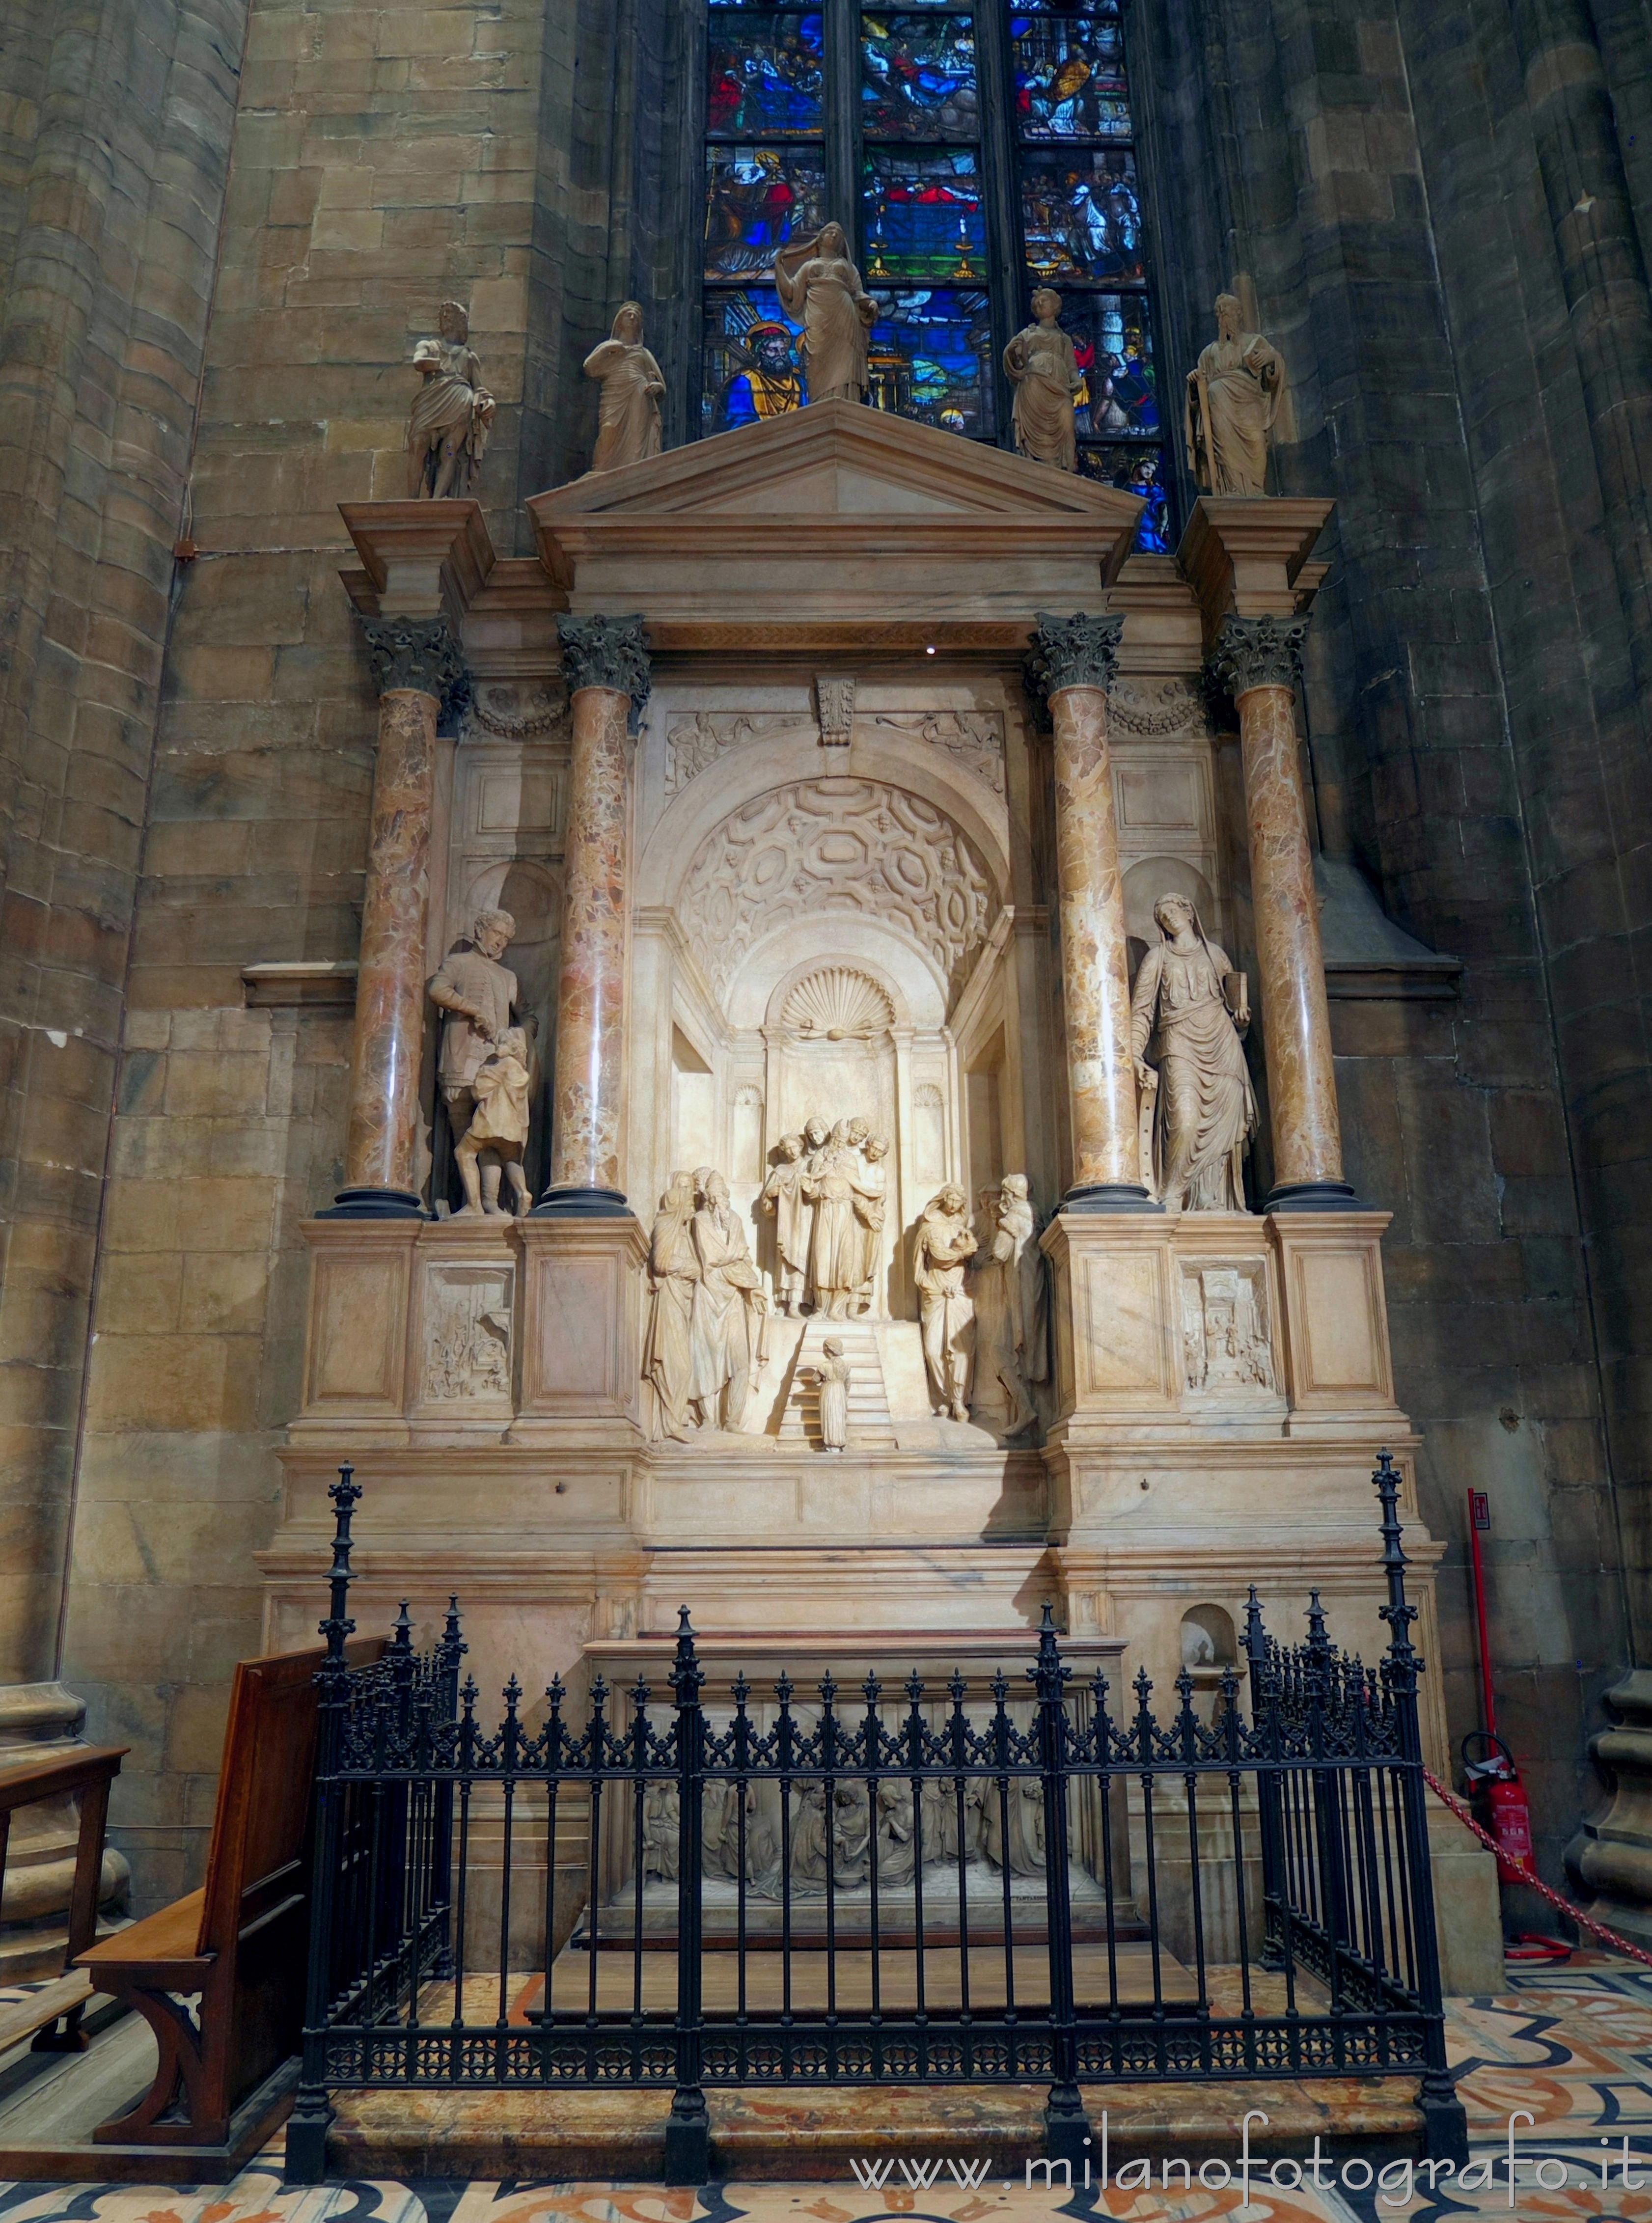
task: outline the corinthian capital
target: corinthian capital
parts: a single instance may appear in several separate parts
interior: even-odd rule
[[[1040,611],[1027,669],[1035,688],[1048,698],[1066,687],[1081,686],[1109,690],[1116,673],[1118,648],[1124,621],[1122,616],[1077,614],[1067,619]]]
[[[445,617],[421,620],[401,616],[363,619],[363,628],[378,691],[412,690],[427,694],[445,705],[467,679],[462,652]]]
[[[1223,620],[1210,666],[1215,677],[1236,698],[1258,687],[1276,686],[1295,690],[1302,677],[1303,644],[1309,621],[1306,615],[1280,619],[1267,615],[1248,620],[1230,614]]]
[[[564,676],[570,696],[585,688],[602,688],[627,696],[631,700],[633,727],[651,691],[649,645],[641,615],[622,617],[559,618],[558,626]]]

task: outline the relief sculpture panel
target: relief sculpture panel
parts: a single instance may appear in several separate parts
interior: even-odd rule
[[[426,1294],[422,1395],[426,1401],[439,1402],[490,1401],[508,1406],[511,1395],[510,1346],[514,1275],[511,1267],[442,1267],[428,1268]]]

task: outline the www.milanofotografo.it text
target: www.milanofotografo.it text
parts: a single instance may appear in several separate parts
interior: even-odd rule
[[[1420,2189],[1479,2192],[1504,2189],[1511,2210],[1520,2189],[1553,2191],[1571,2186],[1594,2186],[1597,2171],[1602,2190],[1652,2188],[1652,2155],[1632,2154],[1628,2136],[1598,2138],[1602,2151],[1595,2161],[1519,2152],[1516,2125],[1535,2128],[1535,2116],[1516,2109],[1506,2119],[1504,2148],[1460,2164],[1449,2159],[1398,2157],[1378,2164],[1359,2154],[1327,2155],[1316,2133],[1309,2156],[1264,2157],[1252,2151],[1252,2125],[1268,2126],[1267,2114],[1254,2109],[1242,2118],[1239,2160],[1163,2156],[1157,2163],[1141,2157],[1112,2166],[1108,2117],[1102,2113],[1092,2157],[1081,2162],[1077,2177],[1069,2160],[1033,2159],[1025,2163],[1022,2189],[1062,2191],[1118,2189],[1132,2193],[1226,2190],[1238,2184],[1244,2210],[1252,2190],[1376,2190],[1377,2205],[1398,2209],[1409,2204]],[[875,2191],[895,2186],[917,2192],[952,2184],[962,2190],[980,2191],[996,2173],[990,2159],[941,2157],[919,2160],[853,2158],[849,2167],[862,2190]],[[1005,2190],[1013,2189],[1013,2177],[1001,2180]]]

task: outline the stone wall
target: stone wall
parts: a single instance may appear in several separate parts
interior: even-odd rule
[[[1633,1014],[1599,1008],[1629,969],[1600,943],[1624,924],[1607,863],[1624,799],[1601,721],[1622,715],[1626,639],[1598,520],[1598,494],[1554,250],[1535,187],[1532,143],[1499,12],[1225,0],[1205,14],[1136,9],[1129,24],[1136,85],[1146,86],[1157,236],[1179,243],[1162,277],[1173,337],[1167,363],[1182,366],[1206,333],[1217,287],[1253,282],[1261,322],[1291,361],[1300,439],[1278,457],[1280,490],[1334,492],[1340,510],[1321,551],[1333,564],[1315,622],[1308,695],[1315,785],[1327,850],[1358,858],[1396,920],[1429,947],[1465,960],[1460,1000],[1334,1005],[1348,1173],[1365,1198],[1396,1214],[1385,1254],[1399,1398],[1424,1432],[1419,1479],[1429,1526],[1453,1544],[1441,1595],[1454,1734],[1479,1721],[1464,1559],[1466,1488],[1491,1490],[1493,1636],[1502,1722],[1528,1770],[1544,1870],[1561,1881],[1561,1850],[1591,1789],[1583,1741],[1629,1649],[1617,1524],[1623,1452],[1606,1429],[1600,1347],[1627,1327],[1628,1288],[1606,1286],[1588,1172],[1601,1060],[1636,1071],[1643,1031]],[[1618,1185],[1617,1221],[1637,1217]]]

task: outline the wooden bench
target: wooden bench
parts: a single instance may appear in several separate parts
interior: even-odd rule
[[[155,2032],[160,2056],[154,2081],[137,2107],[96,2129],[98,2143],[221,2147],[229,2138],[232,2118],[300,2047],[306,1981],[310,1807],[318,1714],[315,1676],[325,1655],[318,1647],[241,1663],[236,1670],[205,1886],[77,1957],[98,1990],[115,1996],[143,2015]],[[356,1640],[346,1649],[352,1666],[380,1658],[386,1639]],[[199,1993],[193,2012],[181,2001]]]
[[[0,1773],[0,1889],[3,1883],[12,1815],[17,1809],[46,1800],[79,1793],[76,1861],[68,1913],[64,1974],[0,2016],[0,2049],[35,2031],[34,2050],[44,2051],[84,2050],[88,2041],[79,2027],[81,2011],[92,1987],[76,1969],[77,1959],[95,1939],[110,1783],[129,1748],[81,1747]]]

